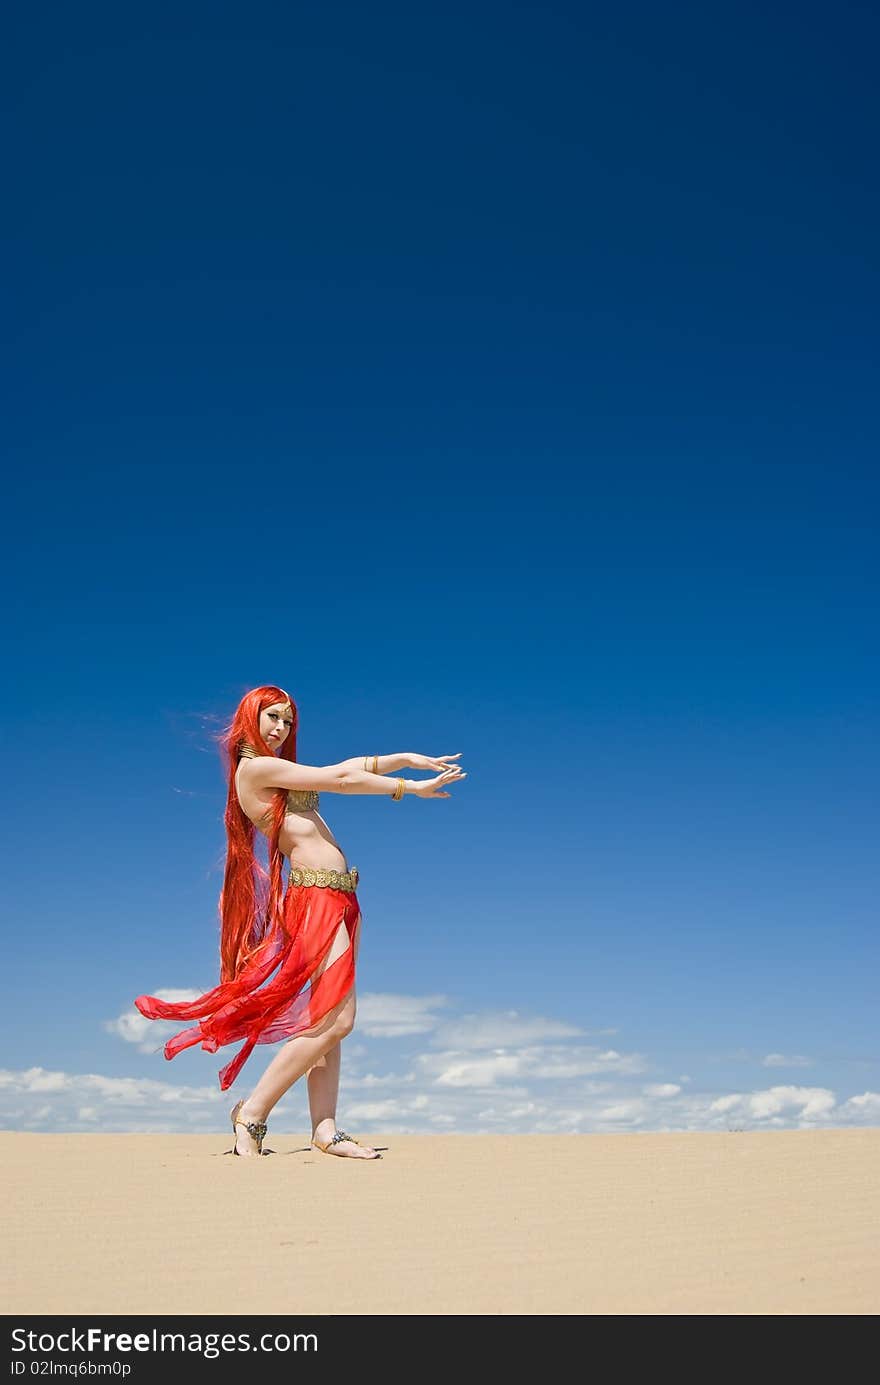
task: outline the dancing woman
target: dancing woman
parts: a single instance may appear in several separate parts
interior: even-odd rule
[[[227,858],[220,900],[220,985],[192,1002],[170,1002],[142,994],[133,1003],[149,1019],[197,1019],[199,1023],[173,1036],[163,1045],[166,1059],[197,1043],[210,1052],[243,1038],[245,1043],[219,1074],[221,1091],[230,1088],[256,1044],[284,1042],[249,1096],[237,1102],[231,1113],[235,1155],[262,1155],[269,1112],[298,1078],[307,1072],[313,1145],[322,1152],[358,1158],[381,1158],[382,1154],[335,1127],[342,1039],[353,1029],[356,1007],[355,974],[362,919],[356,892],[359,870],[348,866],[344,854],[318,809],[320,791],[350,794],[380,794],[398,801],[406,793],[422,798],[449,798],[446,786],[467,776],[451,755],[435,757],[413,754],[358,757],[325,767],[304,766],[296,760],[298,709],[282,688],[268,684],[246,693],[220,740],[228,765],[229,788],[226,808]],[[405,767],[439,771],[425,781],[385,777]],[[257,829],[268,837],[269,869],[267,875],[254,850]],[[282,857],[289,861],[286,890],[282,880]]]

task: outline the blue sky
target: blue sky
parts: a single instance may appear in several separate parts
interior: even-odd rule
[[[340,1122],[363,1131],[568,1132],[880,1124],[880,1062],[876,1044],[878,695],[876,98],[870,66],[880,23],[867,7],[617,5],[253,7],[124,14],[97,6],[14,20],[2,98],[12,137],[5,263],[9,306],[7,444],[14,484],[3,527],[8,606],[5,673],[8,959],[0,1113],[4,1126],[43,1130],[222,1130],[230,1104],[216,1073],[233,1051],[156,1053],[174,1026],[140,1020],[135,994],[203,991],[215,983],[225,787],[211,736],[250,686],[277,681],[299,702],[299,759],[318,765],[369,752],[461,753],[469,777],[444,801],[322,798],[322,812],[363,878],[358,1023],[344,1047]],[[272,1113],[275,1130],[307,1126],[302,1082]],[[258,1047],[233,1093],[240,1096],[276,1050]]]

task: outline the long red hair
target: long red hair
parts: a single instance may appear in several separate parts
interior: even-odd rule
[[[219,902],[220,932],[221,982],[234,980],[280,918],[282,898],[282,857],[278,840],[285,813],[285,791],[279,788],[272,805],[268,842],[268,873],[258,858],[255,849],[257,829],[240,806],[236,792],[235,779],[242,744],[249,744],[260,754],[273,755],[272,751],[259,732],[260,715],[265,708],[279,702],[290,702],[293,724],[278,757],[295,763],[298,720],[296,704],[283,689],[275,685],[265,685],[252,690],[243,697],[231,720],[218,737],[228,774],[228,794],[224,817],[227,839],[225,874]]]

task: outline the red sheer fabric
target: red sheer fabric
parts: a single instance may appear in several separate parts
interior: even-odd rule
[[[313,1027],[344,999],[355,983],[355,938],[362,918],[356,893],[322,886],[290,886],[285,894],[281,922],[268,934],[239,976],[188,1002],[170,1002],[141,994],[133,1002],[142,1015],[151,1019],[198,1019],[199,1023],[174,1035],[163,1045],[166,1060],[198,1043],[209,1052],[244,1038],[244,1045],[219,1073],[220,1089],[225,1090],[232,1085],[257,1043],[277,1043]],[[331,953],[340,924],[344,924],[349,941],[343,952],[321,968]]]

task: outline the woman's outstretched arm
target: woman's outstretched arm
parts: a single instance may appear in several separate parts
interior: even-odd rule
[[[272,755],[250,758],[240,773],[248,775],[251,786],[290,789],[313,789],[332,793],[382,794],[389,796],[397,789],[399,781],[363,770],[363,757],[347,763],[352,767],[346,768],[346,762],[325,766],[313,766],[287,761]],[[417,787],[417,781],[405,780],[405,792],[410,793]]]
[[[248,775],[252,786],[274,787],[288,789],[313,789],[339,793],[393,796],[402,781],[404,788],[403,792],[425,798],[438,797],[449,797],[446,786],[466,777],[465,772],[457,765],[448,766],[437,776],[424,780],[400,780],[363,770],[363,768],[345,769],[344,763],[319,767],[286,761],[273,755],[250,758],[240,773]]]

